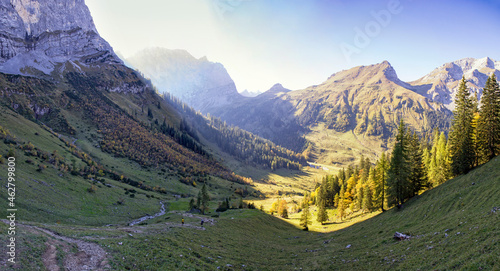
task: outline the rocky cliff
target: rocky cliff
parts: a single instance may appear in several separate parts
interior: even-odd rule
[[[0,59],[0,72],[13,74],[30,75],[48,75],[58,68],[66,67],[60,63],[69,62],[78,67],[102,63],[113,64],[122,63],[108,43],[99,36],[89,10],[83,0],[0,0]]]
[[[244,98],[237,92],[235,84],[222,64],[209,61],[205,57],[197,59],[184,50],[173,50],[162,48],[148,48],[131,57],[126,59],[127,63],[140,70],[145,76],[150,78],[160,92],[167,92],[182,100],[196,109],[206,113],[213,109],[233,103],[237,100]]]
[[[463,75],[469,82],[467,85],[472,93],[476,93],[480,99],[487,79],[492,73],[496,73],[497,79],[500,75],[500,61],[495,61],[487,57],[479,59],[469,58],[460,59],[456,61],[444,64],[425,76],[413,82],[410,82],[414,91],[434,101],[444,104],[448,109],[453,110],[455,106],[454,99],[459,86],[459,82]]]

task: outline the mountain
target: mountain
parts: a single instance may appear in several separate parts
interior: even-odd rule
[[[19,215],[26,221],[62,222],[69,224],[101,225],[126,222],[157,209],[159,202],[174,197],[194,197],[203,184],[209,185],[213,198],[226,197],[264,196],[254,188],[253,180],[236,174],[224,164],[221,157],[266,168],[300,167],[305,163],[300,156],[246,132],[228,128],[224,125],[209,125],[210,120],[201,117],[215,139],[232,138],[224,146],[225,155],[189,123],[189,116],[158,95],[151,83],[118,59],[110,46],[97,33],[88,9],[83,1],[38,1],[2,1],[2,24],[0,28],[2,43],[2,61],[0,73],[0,165],[6,173],[7,156],[14,155],[17,161],[16,175],[19,181],[16,186],[24,195],[17,199]],[[7,198],[1,197],[0,203],[7,205]],[[215,65],[214,72],[221,66]]]
[[[100,37],[96,29],[89,11],[83,0],[62,0],[40,1],[16,0],[17,1],[0,0],[0,23],[1,27],[0,32],[0,72],[25,75],[49,75],[57,69],[65,69],[65,65],[72,65],[76,69],[82,66],[97,65],[102,63],[113,64],[120,64],[121,60],[115,55],[110,45]]]
[[[281,145],[296,151],[303,150],[310,154],[310,158],[326,164],[347,165],[362,154],[374,160],[380,152],[388,150],[391,139],[401,118],[414,130],[425,133],[435,128],[446,130],[452,113],[443,106],[413,91],[411,85],[400,80],[389,62],[385,61],[376,65],[361,66],[335,73],[322,83],[302,90],[289,91],[278,85],[254,98],[249,98],[230,105],[213,109],[210,113],[244,129],[269,139]]]
[[[444,64],[416,81],[410,82],[414,91],[436,102],[444,104],[448,109],[453,110],[455,106],[454,99],[459,86],[459,82],[464,75],[469,82],[467,85],[472,92],[477,94],[479,99],[481,98],[482,90],[485,85],[487,79],[492,73],[496,73],[497,79],[500,75],[500,61],[495,61],[487,57],[479,59],[469,58],[460,59],[456,61]]]
[[[197,59],[184,50],[171,50],[163,48],[150,48],[141,51],[126,60],[131,65],[141,71],[146,77],[150,78],[161,93],[167,92],[176,97],[182,100],[192,107],[205,113],[210,112],[211,108],[225,106],[243,98],[237,91],[233,81],[222,64],[208,61],[206,57]]]

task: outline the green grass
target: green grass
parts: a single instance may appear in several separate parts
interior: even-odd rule
[[[205,230],[198,229],[200,218],[185,217],[186,226],[180,226],[182,212],[170,212],[143,225],[131,227],[90,227],[47,224],[43,225],[63,235],[91,240],[103,246],[110,255],[112,270],[214,270],[218,268],[225,270],[450,270],[498,270],[500,232],[499,222],[500,192],[500,157],[463,176],[456,178],[411,200],[401,209],[392,209],[366,220],[334,232],[303,231],[286,221],[256,210],[229,210],[221,214],[220,218],[204,217],[217,220],[213,225],[205,223]],[[393,236],[396,231],[411,234],[413,238],[403,241],[394,241]],[[176,209],[181,209],[187,201],[183,199],[169,204]]]

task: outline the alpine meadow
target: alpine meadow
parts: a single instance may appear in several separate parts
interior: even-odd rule
[[[190,0],[186,1],[0,0],[0,270],[496,270],[500,269],[500,76],[499,25],[500,7],[495,1],[452,2],[448,0],[439,2],[395,0],[377,1]]]

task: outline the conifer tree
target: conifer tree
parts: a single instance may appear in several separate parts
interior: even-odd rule
[[[375,206],[376,206],[382,210],[380,211],[385,211],[384,207],[384,203],[386,198],[386,188],[387,172],[389,168],[389,163],[386,157],[386,156],[385,152],[383,152],[377,164],[376,169],[376,184],[375,188],[376,202]]]
[[[473,111],[474,113],[473,103],[468,89],[466,85],[467,81],[464,76],[460,83],[459,89],[456,95],[455,102],[455,108],[453,111],[453,118],[449,136],[451,159],[451,164],[452,174],[459,175],[467,173],[472,167],[475,159],[472,138],[473,132],[472,125]]]
[[[500,134],[500,91],[498,82],[497,82],[495,74],[492,74],[487,80],[485,87],[484,87],[481,101],[480,116],[479,120],[477,124],[478,147],[480,154],[481,162],[486,162],[490,160],[494,157],[499,154]]]
[[[339,196],[338,211],[338,216],[342,221],[345,215],[345,209],[347,208],[344,196],[345,192],[345,188],[342,184]]]
[[[205,212],[208,208],[208,204],[210,200],[210,198],[208,194],[206,184],[203,185],[198,197],[200,201],[199,203],[198,201],[198,205],[204,215]],[[202,205],[199,205],[200,204]]]
[[[408,159],[408,142],[407,130],[403,120],[401,120],[396,138],[396,143],[391,156],[390,165],[388,172],[388,176],[387,183],[388,189],[387,193],[389,204],[396,204],[398,207],[402,205],[409,196],[409,183],[410,169]]]
[[[363,197],[364,195],[363,202],[363,208],[362,208],[364,212],[369,212],[371,211],[373,207],[372,202],[372,194],[370,186],[367,184],[363,186]]]
[[[323,226],[324,222],[328,220],[328,216],[326,208],[326,203],[325,199],[321,199],[319,205],[319,210],[317,214],[317,221],[321,223]]]
[[[308,229],[308,224],[309,226],[312,222],[311,221],[311,214],[310,216],[309,205],[302,210],[301,218],[300,219],[300,226],[304,228],[303,229],[307,231]]]
[[[412,133],[414,134],[409,139],[409,153],[408,151],[409,169],[410,173],[409,174],[409,196],[411,197],[417,195],[420,190],[424,187],[427,179],[426,169],[423,160],[423,154],[421,148],[420,141],[416,133]]]

